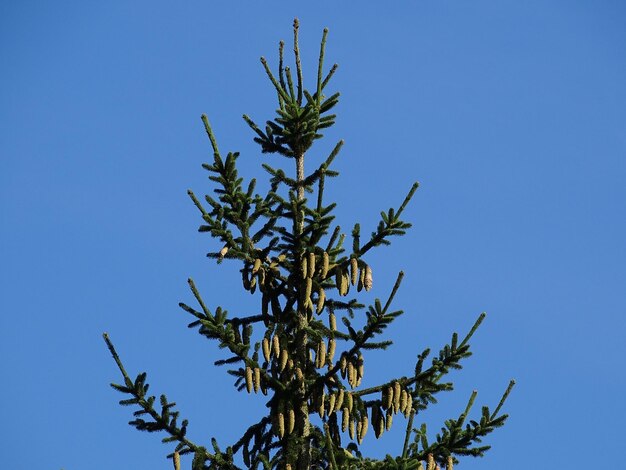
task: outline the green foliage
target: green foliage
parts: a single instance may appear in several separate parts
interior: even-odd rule
[[[334,125],[336,116],[330,112],[338,102],[339,92],[326,97],[323,93],[338,66],[323,74],[327,29],[322,38],[315,90],[304,89],[296,20],[294,28],[295,78],[291,69],[284,65],[284,43],[280,42],[278,73],[275,77],[264,57],[260,60],[279,100],[276,115],[261,129],[250,117],[243,115],[263,153],[279,154],[295,162],[295,178],[289,177],[284,169],[262,164],[269,175],[269,190],[258,195],[254,178],[246,184],[237,171],[238,152],[221,153],[207,116],[201,117],[213,150],[213,162],[203,165],[215,189],[201,201],[191,190],[187,192],[204,220],[199,229],[219,241],[218,250],[207,254],[218,261],[235,260],[241,265],[242,289],[259,297],[259,312],[246,316],[232,316],[221,306],[209,310],[191,278],[188,283],[199,308],[181,302],[180,307],[194,318],[188,326],[214,342],[227,354],[214,364],[227,366],[237,390],[267,395],[268,415],[250,426],[238,441],[222,450],[213,438],[211,452],[187,439],[187,419],[178,423],[179,414],[163,394],[158,405],[154,396],[149,396],[145,372],[131,381],[106,333],[106,342],[124,378],[124,384],[111,386],[130,397],[119,403],[138,407],[130,424],[140,430],[168,434],[162,441],[176,443],[172,457],[193,453],[192,469],[236,469],[236,454],[248,469],[364,468],[412,469],[439,464],[450,468],[459,456],[482,456],[488,448],[481,440],[507,420],[500,410],[511,389],[512,381],[493,413],[485,406],[477,421],[468,418],[477,393],[473,393],[465,410],[456,418],[447,420],[439,433],[429,442],[426,423],[414,428],[414,422],[441,392],[453,390],[453,383],[442,380],[471,355],[469,341],[484,318],[483,313],[460,343],[457,333],[425,367],[431,351],[426,349],[418,357],[412,375],[392,379],[373,387],[361,388],[367,351],[387,348],[393,342],[383,336],[387,327],[403,313],[390,307],[404,277],[401,271],[384,304],[379,298],[367,307],[355,298],[361,291],[373,289],[373,271],[366,258],[371,249],[390,244],[393,236],[404,235],[411,225],[401,217],[419,185],[415,182],[399,207],[383,211],[377,227],[362,244],[360,223],[353,226],[351,247],[345,245],[346,236],[334,221],[335,203],[324,204],[324,183],[338,173],[330,169],[344,142],[339,141],[323,161],[307,175],[304,167],[306,151],[323,135],[319,131]],[[359,448],[369,429],[376,438],[392,427],[396,415],[404,416],[408,422],[402,454],[379,460],[365,458]]]

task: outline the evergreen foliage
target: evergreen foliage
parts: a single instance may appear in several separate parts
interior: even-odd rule
[[[145,372],[131,380],[107,334],[105,339],[125,382],[111,386],[128,397],[119,404],[137,407],[131,425],[142,431],[167,433],[163,441],[176,443],[172,457],[176,469],[180,467],[180,455],[193,454],[192,469],[240,469],[239,460],[248,468],[305,470],[311,468],[398,469],[451,468],[459,456],[482,456],[489,447],[481,439],[505,423],[507,415],[499,413],[512,387],[512,381],[493,413],[485,406],[476,421],[468,417],[476,396],[475,391],[460,416],[447,420],[439,433],[430,441],[425,423],[415,427],[415,421],[441,392],[453,390],[453,384],[444,380],[450,370],[462,368],[462,362],[471,355],[469,341],[484,318],[483,313],[461,341],[456,333],[431,360],[429,348],[420,353],[413,372],[370,388],[361,388],[366,350],[386,348],[393,342],[384,337],[386,327],[403,313],[390,307],[403,278],[402,271],[384,303],[378,299],[369,307],[357,301],[357,293],[373,288],[373,271],[365,256],[373,249],[390,243],[392,237],[403,235],[411,225],[401,217],[418,186],[415,182],[398,208],[382,212],[376,230],[362,240],[360,225],[353,227],[350,245],[332,216],[336,204],[324,202],[324,184],[338,173],[330,169],[344,142],[338,142],[325,160],[307,175],[305,171],[305,153],[336,120],[332,111],[339,98],[339,92],[326,97],[325,90],[338,65],[333,65],[324,77],[324,57],[327,29],[322,36],[315,88],[311,91],[304,89],[296,20],[294,24],[295,72],[284,64],[284,43],[280,42],[278,72],[275,76],[264,57],[261,62],[278,98],[276,116],[261,129],[250,117],[243,115],[263,153],[278,154],[295,163],[295,178],[289,177],[283,169],[263,164],[270,178],[270,188],[263,196],[255,192],[255,179],[245,184],[237,171],[238,152],[221,153],[206,115],[201,117],[213,150],[213,162],[203,165],[216,188],[201,201],[192,191],[187,192],[204,220],[199,230],[218,240],[220,249],[207,255],[219,262],[230,260],[240,263],[243,289],[260,297],[259,314],[234,317],[221,307],[209,310],[191,278],[188,282],[198,307],[179,304],[193,318],[189,326],[208,339],[215,340],[227,355],[214,363],[227,366],[238,391],[266,394],[269,414],[250,426],[237,442],[223,448],[213,439],[210,449],[187,439],[188,420],[180,420],[174,404],[161,394],[159,402],[148,391]],[[377,438],[398,421],[397,414],[406,418],[406,432],[402,454],[379,460],[364,458],[359,448],[368,431]]]

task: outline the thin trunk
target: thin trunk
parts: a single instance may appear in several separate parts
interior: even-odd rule
[[[309,410],[307,401],[305,384],[303,383],[300,388],[298,396],[298,401],[297,434],[301,441],[292,441],[298,446],[297,453],[297,457],[296,470],[309,470],[310,466],[310,444],[309,439],[310,433]],[[306,306],[300,300],[302,297],[298,291],[299,300],[298,305],[298,331],[297,335],[298,341],[297,351],[298,361],[306,374],[308,360],[309,360],[306,329],[308,325],[308,320]],[[298,202],[304,200],[304,154],[296,155],[297,193]],[[300,218],[297,229],[299,234],[304,230],[304,219]]]
[[[297,180],[298,185],[297,188],[297,193],[298,201],[304,200],[304,187],[303,183],[305,178],[304,175],[304,154],[296,155],[295,160],[296,160]]]

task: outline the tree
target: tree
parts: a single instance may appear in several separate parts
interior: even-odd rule
[[[504,424],[508,415],[499,413],[514,383],[510,384],[493,412],[485,406],[476,420],[469,419],[476,391],[458,417],[447,420],[439,434],[429,441],[426,424],[414,427],[420,412],[435,402],[438,393],[454,389],[452,383],[443,380],[452,369],[461,369],[461,362],[471,355],[469,341],[484,318],[483,313],[462,340],[457,334],[428,362],[429,348],[419,353],[414,370],[373,387],[361,388],[367,350],[387,348],[393,341],[382,337],[388,325],[403,313],[390,307],[404,275],[401,271],[385,303],[377,298],[372,306],[359,303],[355,295],[373,288],[373,268],[366,262],[369,251],[389,243],[392,237],[404,235],[411,225],[401,217],[418,186],[415,182],[399,207],[382,213],[376,230],[362,240],[359,223],[351,230],[351,246],[345,246],[345,236],[334,222],[335,203],[324,203],[324,188],[328,180],[338,174],[330,168],[344,142],[338,142],[323,163],[307,174],[305,167],[306,152],[336,120],[332,112],[340,93],[323,94],[338,65],[333,65],[324,77],[323,69],[327,29],[323,32],[315,87],[311,92],[304,88],[298,41],[298,21],[294,21],[295,72],[284,64],[284,43],[280,41],[278,72],[275,76],[264,57],[261,62],[279,100],[276,116],[261,129],[250,117],[243,115],[263,153],[276,154],[295,164],[295,179],[280,168],[263,164],[270,178],[270,189],[263,195],[256,194],[254,178],[246,186],[237,171],[238,152],[221,153],[206,115],[201,117],[213,150],[213,163],[203,165],[217,187],[201,202],[191,190],[187,192],[204,220],[199,230],[220,241],[220,249],[208,255],[219,263],[226,260],[240,263],[243,288],[260,299],[259,314],[233,317],[220,307],[208,309],[192,279],[188,281],[198,307],[179,304],[194,320],[188,325],[229,353],[214,364],[228,366],[237,390],[267,395],[268,415],[250,426],[239,440],[223,450],[213,438],[211,451],[187,438],[187,420],[180,421],[174,404],[161,394],[160,403],[148,391],[145,372],[131,380],[106,332],[104,337],[125,382],[111,386],[129,397],[119,403],[138,407],[130,424],[140,430],[167,433],[163,441],[177,444],[170,456],[178,469],[180,455],[193,454],[192,469],[226,469],[251,468],[304,470],[309,468],[410,469],[443,465],[450,469],[460,455],[482,456],[490,446],[481,444],[482,438]],[[365,458],[358,449],[371,427],[376,438],[389,429],[401,414],[408,421],[402,454],[379,460]]]

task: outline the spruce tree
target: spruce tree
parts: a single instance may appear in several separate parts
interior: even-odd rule
[[[192,469],[365,469],[434,469],[440,465],[451,469],[459,456],[482,456],[489,447],[481,440],[507,420],[501,409],[513,385],[512,380],[493,412],[485,406],[474,420],[468,417],[477,394],[473,391],[466,406],[457,417],[446,420],[437,436],[429,438],[425,422],[420,424],[421,412],[435,402],[438,393],[454,389],[445,376],[471,354],[469,340],[485,317],[482,313],[466,335],[459,337],[456,332],[432,359],[429,348],[419,353],[413,370],[376,386],[361,388],[368,350],[385,349],[393,342],[384,336],[386,327],[403,313],[391,306],[404,274],[400,272],[387,298],[366,306],[357,299],[359,292],[372,290],[374,269],[367,261],[370,251],[389,244],[393,237],[404,235],[411,225],[401,217],[419,185],[415,182],[398,208],[382,212],[376,230],[364,237],[357,223],[348,238],[334,222],[335,203],[324,201],[324,186],[338,173],[331,168],[344,143],[338,142],[325,160],[307,173],[305,168],[306,154],[336,118],[332,112],[340,93],[325,94],[338,65],[334,64],[324,75],[324,58],[327,30],[323,32],[314,89],[305,90],[298,41],[298,23],[295,19],[293,44],[295,69],[284,65],[284,43],[280,41],[277,74],[263,57],[261,63],[278,97],[276,115],[261,128],[247,115],[243,115],[263,153],[283,156],[287,169],[262,163],[269,176],[269,190],[264,194],[255,193],[255,180],[244,183],[237,170],[238,152],[221,153],[206,115],[201,117],[213,151],[213,162],[203,165],[214,185],[213,194],[200,199],[190,190],[188,194],[204,221],[198,231],[207,233],[219,243],[210,258],[240,263],[243,289],[259,298],[259,312],[250,316],[231,316],[222,308],[208,309],[192,279],[187,280],[196,305],[179,304],[193,319],[189,325],[228,353],[214,364],[226,366],[238,392],[261,393],[267,397],[268,415],[250,426],[238,441],[225,447],[213,439],[210,448],[194,442],[187,437],[188,420],[180,420],[174,404],[161,394],[159,401],[149,393],[145,372],[131,380],[106,332],[103,337],[122,374],[124,383],[110,385],[127,396],[119,403],[138,407],[130,424],[139,430],[166,433],[163,442],[176,444],[170,456],[179,470],[181,455],[193,454]],[[366,437],[379,437],[394,424],[407,427],[401,454],[380,460],[364,457],[359,448]]]

